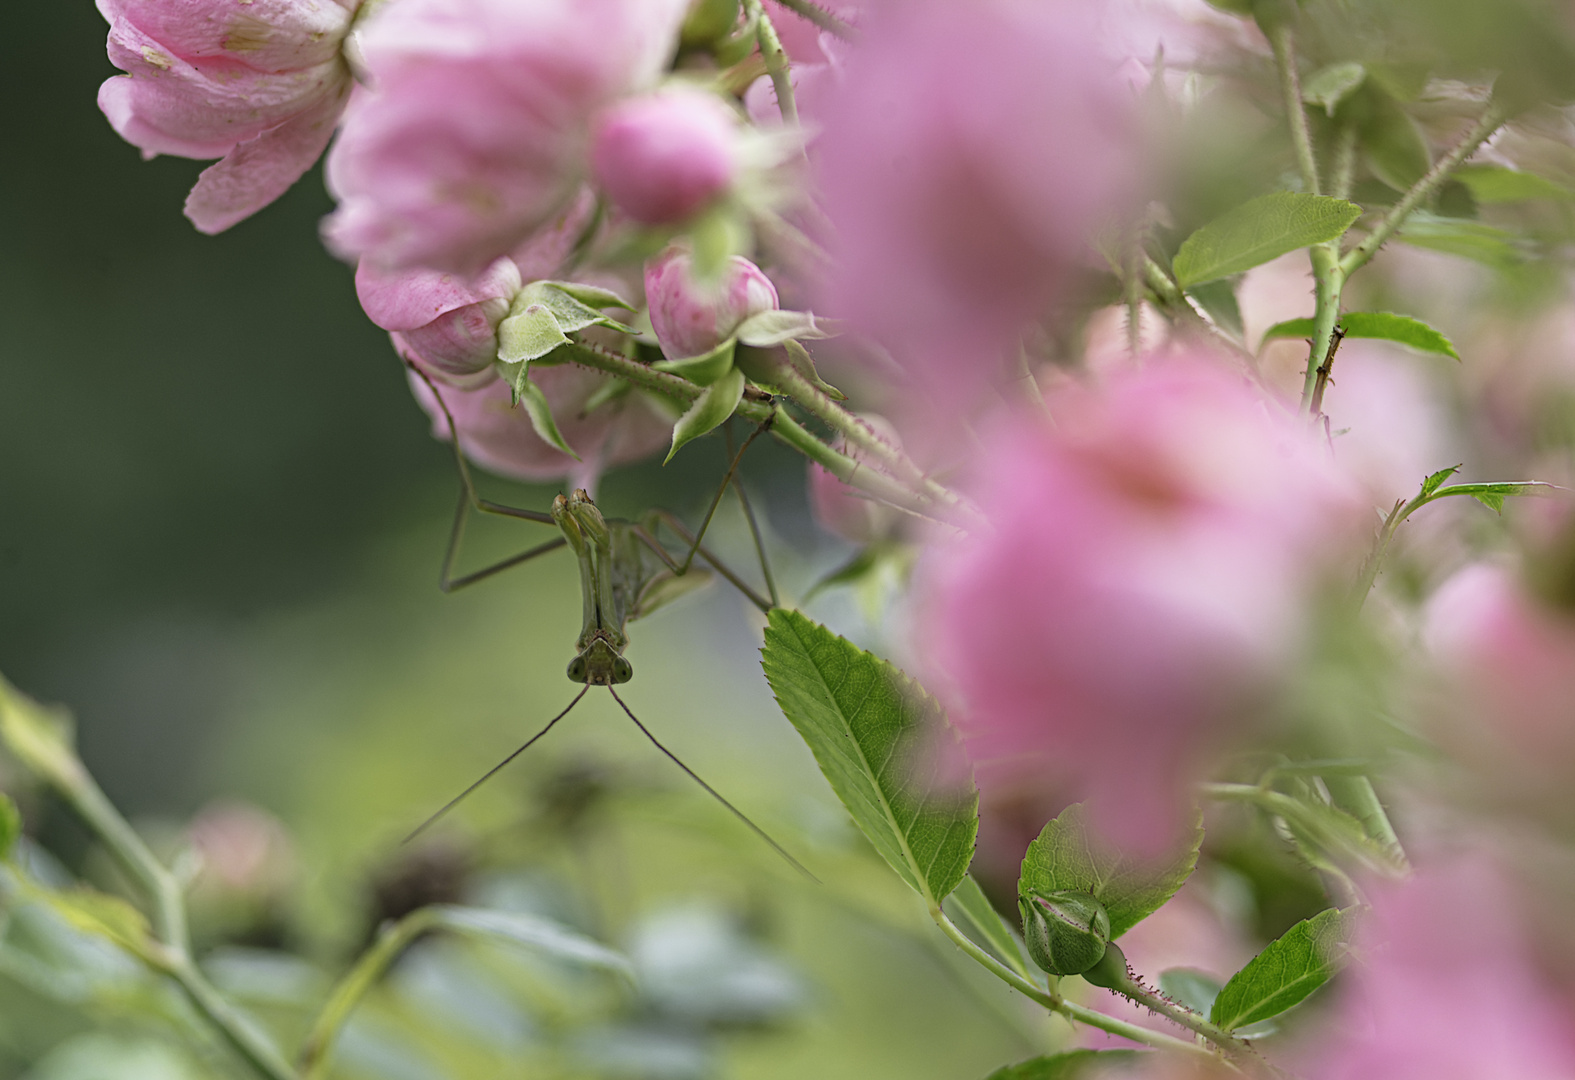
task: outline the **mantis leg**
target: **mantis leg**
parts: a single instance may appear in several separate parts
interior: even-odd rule
[[[722,576],[763,612],[769,612],[773,606],[771,601],[761,596],[744,582],[740,577],[700,543],[695,535],[691,533],[674,514],[665,510],[653,510],[652,515],[685,542],[693,544],[693,549]],[[633,529],[634,535],[661,559],[668,569],[679,576],[688,569],[676,561],[650,532],[642,526],[636,525]]]
[[[764,547],[762,536],[756,517],[742,482],[742,477],[735,474],[733,478],[733,486],[738,497],[749,527],[766,588],[773,607],[780,606],[780,599]],[[732,454],[732,433],[730,424],[724,427],[724,435],[729,453]]]
[[[451,573],[460,548],[470,510],[552,525],[557,524],[549,513],[500,504],[480,497],[459,444],[457,425],[438,388],[428,376],[413,364],[410,369],[427,385],[448,424],[452,451],[461,483],[460,497],[440,572],[440,589],[445,593],[453,592],[563,546],[565,542],[561,536],[476,571],[457,577]]]

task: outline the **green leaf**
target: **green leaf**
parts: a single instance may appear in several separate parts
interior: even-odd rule
[[[1359,97],[1358,104],[1362,106],[1358,132],[1369,168],[1380,181],[1398,191],[1406,191],[1425,174],[1432,163],[1427,144],[1415,122],[1391,95],[1370,84]]]
[[[1221,983],[1212,975],[1190,968],[1174,968],[1162,972],[1158,978],[1160,989],[1169,998],[1202,1016],[1208,1016],[1222,988]]]
[[[708,352],[694,357],[663,360],[650,365],[655,369],[679,375],[701,386],[710,386],[733,369],[736,339],[729,338]]]
[[[1424,322],[1407,316],[1384,312],[1348,312],[1340,317],[1339,324],[1347,338],[1389,340],[1419,351],[1460,359],[1452,343],[1444,334]],[[1263,335],[1263,342],[1278,338],[1309,338],[1313,331],[1313,319],[1302,318],[1284,321],[1271,326]]]
[[[1080,803],[1071,805],[1048,823],[1030,846],[1023,860],[1019,888],[1020,895],[1068,890],[1090,893],[1103,904],[1110,919],[1112,940],[1125,933],[1168,901],[1193,872],[1203,837],[1201,812],[1195,814],[1185,850],[1161,859],[1139,862],[1099,844],[1087,826],[1085,806]]]
[[[1366,68],[1360,63],[1352,61],[1337,63],[1327,66],[1314,73],[1302,82],[1302,99],[1306,104],[1322,106],[1330,117],[1334,115],[1336,108],[1345,97],[1360,86],[1366,78]]]
[[[745,381],[743,373],[734,368],[716,382],[707,387],[674,425],[670,452],[664,460],[664,465],[686,443],[712,430],[732,415],[742,397]]]
[[[956,912],[955,920],[977,931],[975,938],[991,953],[1030,981],[1039,981],[1040,977],[1027,961],[1017,933],[991,904],[971,875],[965,875],[962,881],[945,901],[945,907]]]
[[[985,1080],[1071,1080],[1090,1075],[1107,1066],[1130,1066],[1143,1056],[1143,1052],[1128,1050],[1102,1050],[1081,1049],[1043,1056],[996,1070]]]
[[[559,431],[552,414],[551,407],[542,391],[527,375],[528,363],[520,365],[520,376],[514,384],[518,404],[524,407],[536,433],[541,439],[574,459],[579,460],[578,456],[565,440]]]
[[[1228,1031],[1274,1017],[1298,1004],[1327,982],[1346,960],[1343,946],[1344,922],[1340,912],[1331,908],[1295,925],[1233,976],[1219,993],[1210,1012],[1211,1022]]]
[[[506,364],[526,363],[544,357],[569,341],[551,310],[543,304],[532,304],[503,320],[498,327],[499,348],[497,357]]]
[[[1563,490],[1556,485],[1533,481],[1529,482],[1494,482],[1461,484],[1438,488],[1431,494],[1434,499],[1458,495],[1469,495],[1496,512],[1501,513],[1507,496],[1550,497]]]
[[[460,934],[513,944],[580,966],[609,970],[631,977],[634,970],[629,960],[620,953],[555,921],[523,913],[449,905],[435,905],[430,910],[438,927]]]
[[[613,307],[632,311],[636,308],[614,291],[586,284],[575,282],[549,280],[540,283],[565,294],[579,303],[593,309]]]
[[[1419,211],[1413,213],[1399,231],[1398,238],[1414,246],[1446,253],[1473,260],[1499,270],[1511,269],[1525,261],[1526,255],[1525,245],[1518,237],[1504,230],[1472,220],[1441,217]]]
[[[1240,338],[1244,332],[1243,320],[1234,287],[1227,280],[1218,280],[1190,287],[1187,291],[1203,308],[1213,321],[1219,326]]]
[[[1543,199],[1567,201],[1575,199],[1575,191],[1556,182],[1536,174],[1492,165],[1467,165],[1457,169],[1452,176],[1468,188],[1476,202],[1483,204],[1496,204]]]
[[[1432,495],[1453,475],[1458,472],[1461,466],[1458,465],[1439,470],[1425,478],[1420,488],[1420,497],[1426,497]]]
[[[822,339],[830,336],[830,332],[818,325],[815,316],[811,313],[786,310],[771,309],[754,314],[741,323],[736,332],[737,339],[747,345],[764,348],[783,344],[794,339]]]
[[[108,939],[139,956],[147,955],[152,940],[149,925],[141,911],[119,897],[84,888],[59,891],[38,889],[33,894],[43,900],[59,915],[78,930]]]
[[[22,819],[15,802],[7,795],[0,791],[0,861],[5,861],[9,859],[16,843],[22,832]]]
[[[1276,192],[1250,200],[1197,230],[1183,242],[1172,264],[1179,284],[1186,288],[1242,272],[1294,250],[1337,239],[1361,216],[1361,208],[1342,199],[1292,192]]]
[[[918,683],[887,662],[859,648],[798,613],[775,608],[769,615],[761,664],[781,708],[809,746],[827,780],[878,852],[929,904],[936,905],[962,881],[972,857],[978,825],[978,795],[971,782],[960,785],[946,783],[932,740],[950,733],[940,706]]]
[[[85,770],[73,751],[73,729],[70,716],[62,710],[47,708],[23,694],[0,675],[0,740],[16,759],[31,772],[58,787],[76,789],[88,782]]]

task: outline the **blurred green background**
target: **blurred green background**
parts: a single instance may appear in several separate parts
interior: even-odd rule
[[[262,214],[217,238],[199,236],[179,212],[201,163],[165,158],[146,163],[113,133],[94,105],[98,84],[113,72],[104,55],[105,23],[86,1],[16,6],[0,46],[6,153],[0,184],[0,668],[23,691],[76,712],[81,754],[122,811],[174,846],[192,816],[216,800],[242,800],[277,816],[284,826],[288,885],[258,911],[224,898],[195,901],[199,937],[251,949],[214,954],[243,998],[288,1036],[377,919],[414,895],[466,897],[523,889],[565,919],[624,947],[664,918],[693,917],[768,957],[782,999],[755,1017],[676,1014],[647,1002],[593,1014],[583,1035],[610,1075],[908,1078],[978,1076],[1043,1044],[1045,1034],[981,974],[958,971],[899,882],[854,837],[808,754],[774,706],[756,662],[760,623],[720,588],[635,626],[629,702],[686,760],[839,886],[806,886],[655,754],[597,692],[543,748],[478,796],[434,847],[412,854],[397,838],[566,703],[573,689],[562,674],[578,624],[577,590],[567,558],[548,558],[453,598],[440,595],[435,579],[456,489],[447,447],[432,440],[383,335],[360,314],[349,269],[321,250],[316,225],[330,204],[316,172]],[[46,972],[31,984],[11,968],[0,973],[0,1076],[67,1077],[210,1075],[223,1056],[191,1058],[125,1003],[124,972],[99,957],[111,1006]],[[510,1075],[526,1059],[556,1076],[524,1043],[482,1039],[471,1029],[487,1009],[427,970],[463,972],[465,963],[440,952],[411,966],[346,1047],[344,1076]],[[801,460],[766,446],[748,464],[788,583],[799,588],[845,553],[814,538],[803,508]],[[601,501],[615,513],[659,502],[693,514],[723,456],[713,439],[665,470],[649,464],[607,478]],[[59,808],[22,793],[30,828],[77,873],[104,880],[103,860]],[[532,526],[507,523],[475,529],[474,561],[540,539]],[[624,1038],[655,1019],[701,1048],[689,1057]],[[736,513],[719,522],[718,544],[743,559],[748,552]],[[533,1033],[577,1024],[542,1006],[519,1022]],[[438,988],[450,1011],[418,1009],[407,984]],[[499,489],[499,496],[543,507],[553,490]]]

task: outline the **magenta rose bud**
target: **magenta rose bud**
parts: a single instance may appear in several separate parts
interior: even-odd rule
[[[329,140],[351,91],[351,72],[340,51],[359,0],[256,0],[240,5],[231,0],[99,0],[99,10],[110,23],[109,60],[127,73],[107,80],[100,89],[97,103],[118,133],[150,157],[160,154],[221,161],[201,174],[184,207],[187,217],[205,234],[223,231],[278,198],[318,159]]]
[[[730,186],[737,170],[737,120],[731,111],[712,93],[681,87],[621,102],[605,112],[594,131],[592,155],[594,177],[613,205],[637,222],[653,225],[679,223],[693,216]]]
[[[672,360],[704,355],[732,336],[747,318],[761,312],[779,307],[777,288],[757,265],[739,256],[731,257],[718,283],[705,283],[695,278],[692,255],[682,248],[671,247],[645,265],[645,289],[652,325],[664,354]]]
[[[504,257],[473,281],[427,269],[385,273],[364,260],[356,271],[356,288],[364,310],[375,324],[393,333],[401,352],[435,378],[458,385],[489,369],[498,354],[497,324],[508,314],[511,301],[522,285],[519,270],[511,260]]]

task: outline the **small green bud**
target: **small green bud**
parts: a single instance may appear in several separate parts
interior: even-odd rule
[[[1132,982],[1126,960],[1121,949],[1113,943],[1109,943],[1099,961],[1081,973],[1083,979],[1093,985],[1108,989],[1118,990]]]
[[[1058,975],[1080,974],[1096,964],[1105,953],[1110,933],[1109,918],[1103,906],[1090,894],[1073,891],[1058,891],[1019,898],[1024,936],[1030,957],[1045,971]]]

